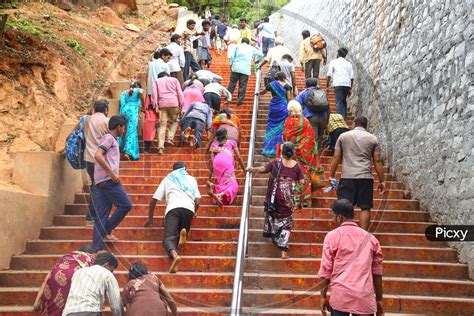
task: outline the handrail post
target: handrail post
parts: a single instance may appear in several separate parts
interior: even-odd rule
[[[243,285],[243,277],[245,260],[248,249],[249,210],[251,199],[251,189],[253,178],[252,174],[247,172],[245,178],[244,192],[242,212],[241,217],[235,269],[231,308],[230,314],[234,316],[239,316],[241,312]],[[254,96],[251,130],[247,166],[253,166],[253,159],[255,148],[256,132],[258,112],[258,107],[259,103],[258,96]],[[255,77],[257,77],[255,90],[258,91],[260,86],[261,74],[260,70],[258,70]]]

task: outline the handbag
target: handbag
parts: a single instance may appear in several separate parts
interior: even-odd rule
[[[280,173],[281,167],[281,163],[282,165],[281,159],[276,160],[276,167],[272,170],[273,186],[271,189],[271,194],[269,200],[267,199],[264,203],[264,208],[265,212],[267,212],[271,213],[276,211],[275,200],[278,182],[278,178]],[[268,189],[270,190],[270,185]]]

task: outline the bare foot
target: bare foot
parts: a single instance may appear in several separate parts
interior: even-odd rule
[[[217,201],[217,205],[221,208],[223,207],[223,204],[221,199],[222,195],[220,194],[213,194],[213,196],[216,200]]]
[[[129,155],[128,154],[124,154],[123,158],[125,162],[126,161],[130,161],[131,159]]]
[[[207,181],[206,186],[208,189],[208,195],[212,197],[213,197],[214,187],[215,187],[213,183],[209,181]]]
[[[107,235],[103,238],[105,239],[112,242],[119,241],[119,239],[111,234]]]
[[[175,251],[176,255],[175,254],[174,259],[170,268],[169,273],[176,273],[178,271],[178,267],[182,259]]]
[[[191,130],[192,131],[190,127],[189,127],[185,129],[183,133],[183,137],[185,142],[189,142],[189,138],[191,134]]]
[[[192,136],[189,136],[189,143],[191,147],[195,147],[195,143],[196,143],[194,135],[190,135]]]
[[[180,249],[186,246],[187,242],[187,232],[185,228],[182,228],[180,232],[180,236],[178,246]]]
[[[282,251],[281,254],[281,258],[284,259],[289,259],[289,257],[286,251]]]

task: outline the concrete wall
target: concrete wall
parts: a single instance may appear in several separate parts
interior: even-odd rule
[[[38,238],[42,227],[52,224],[54,215],[63,213],[65,204],[73,202],[75,193],[81,191],[87,180],[86,172],[72,169],[67,161],[61,154],[54,152],[20,152],[16,154],[13,175],[14,186],[0,187],[0,229],[2,233],[0,239],[0,269],[8,269],[10,262],[11,256],[23,252],[27,240]],[[66,134],[71,130],[71,126],[65,126],[61,132],[59,138],[64,140]],[[58,144],[64,142],[58,140]]]
[[[323,33],[329,42],[329,57],[334,59],[337,48],[343,45],[349,49],[349,58],[356,70],[356,89],[351,101],[354,113],[367,116],[370,121],[370,128],[379,138],[382,144],[385,158],[399,178],[411,191],[413,197],[419,199],[423,208],[427,209],[435,221],[445,224],[474,224],[474,170],[473,147],[474,123],[474,91],[471,81],[474,55],[473,44],[472,1],[454,0],[448,1],[376,0],[293,0],[279,12],[272,16],[272,22],[277,25],[288,45],[297,57],[302,30],[309,29],[312,33],[318,31]],[[460,259],[469,262],[471,276],[474,276],[474,243],[455,244],[460,250]]]

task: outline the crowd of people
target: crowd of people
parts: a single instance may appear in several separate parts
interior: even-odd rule
[[[324,146],[334,153],[327,192],[335,189],[339,200],[332,206],[335,222],[341,226],[325,236],[320,274],[322,279],[321,310],[324,315],[330,304],[333,315],[368,314],[382,311],[381,267],[382,255],[378,241],[368,233],[373,197],[374,179],[371,172],[373,162],[379,178],[378,190],[383,193],[386,189],[378,139],[367,131],[368,121],[363,117],[355,117],[351,132],[345,120],[347,116],[347,98],[351,93],[354,76],[351,63],[345,59],[348,53],[347,48],[338,48],[336,59],[331,60],[328,66],[328,82],[325,88],[319,86],[320,65],[327,62],[327,52],[316,43],[322,37],[319,33],[315,40],[308,31],[304,31],[300,49],[300,62],[306,78],[304,90],[298,91],[293,55],[267,17],[252,31],[244,18],[239,25],[230,26],[216,14],[198,23],[189,19],[182,34],[172,34],[167,46],[156,51],[148,65],[147,83],[134,82],[120,95],[120,114],[108,118],[108,101],[95,101],[93,115],[86,116],[83,129],[85,144],[84,158],[91,181],[91,201],[86,219],[88,225],[94,225],[92,245],[62,257],[47,276],[36,299],[35,308],[46,315],[100,315],[106,295],[113,315],[122,315],[124,305],[128,315],[164,314],[169,309],[176,315],[176,305],[163,283],[140,262],[130,265],[129,282],[120,294],[117,281],[112,273],[118,266],[118,260],[105,250],[105,241],[113,242],[118,240],[112,233],[133,207],[119,177],[119,161],[140,159],[138,121],[140,111],[144,112],[143,130],[144,152],[151,153],[155,142],[158,156],[165,154],[165,148],[176,146],[174,140],[179,127],[179,146],[201,147],[207,137],[206,152],[209,156],[208,194],[219,207],[232,204],[238,193],[236,164],[245,172],[270,174],[264,208],[265,216],[263,232],[281,251],[281,259],[288,259],[294,212],[312,206],[312,195],[324,185],[324,170],[319,153]],[[154,211],[159,200],[166,202],[163,246],[171,262],[169,273],[178,273],[181,258],[178,251],[187,244],[187,235],[198,212],[201,197],[196,180],[188,171],[185,162],[174,162],[172,170],[160,183],[149,204],[149,215],[145,227],[154,226]],[[242,129],[239,118],[231,111],[232,96],[238,82],[237,107],[243,104],[253,63],[264,72],[265,86],[255,96],[271,93],[262,155],[273,159],[261,167],[245,166],[240,153]],[[222,86],[222,77],[209,70],[212,63],[211,49],[218,55],[227,51],[231,72],[228,88]],[[336,113],[331,113],[327,93],[331,82],[336,95]],[[362,280],[368,280],[360,290],[348,275],[355,275]],[[354,205],[361,207],[360,228],[354,220]],[[335,177],[338,166],[342,161],[342,173],[339,184]],[[326,301],[326,291],[331,285],[331,302]],[[346,266],[349,260],[356,260],[361,264]],[[351,304],[362,298],[368,302]],[[110,215],[114,204],[117,209]]]

